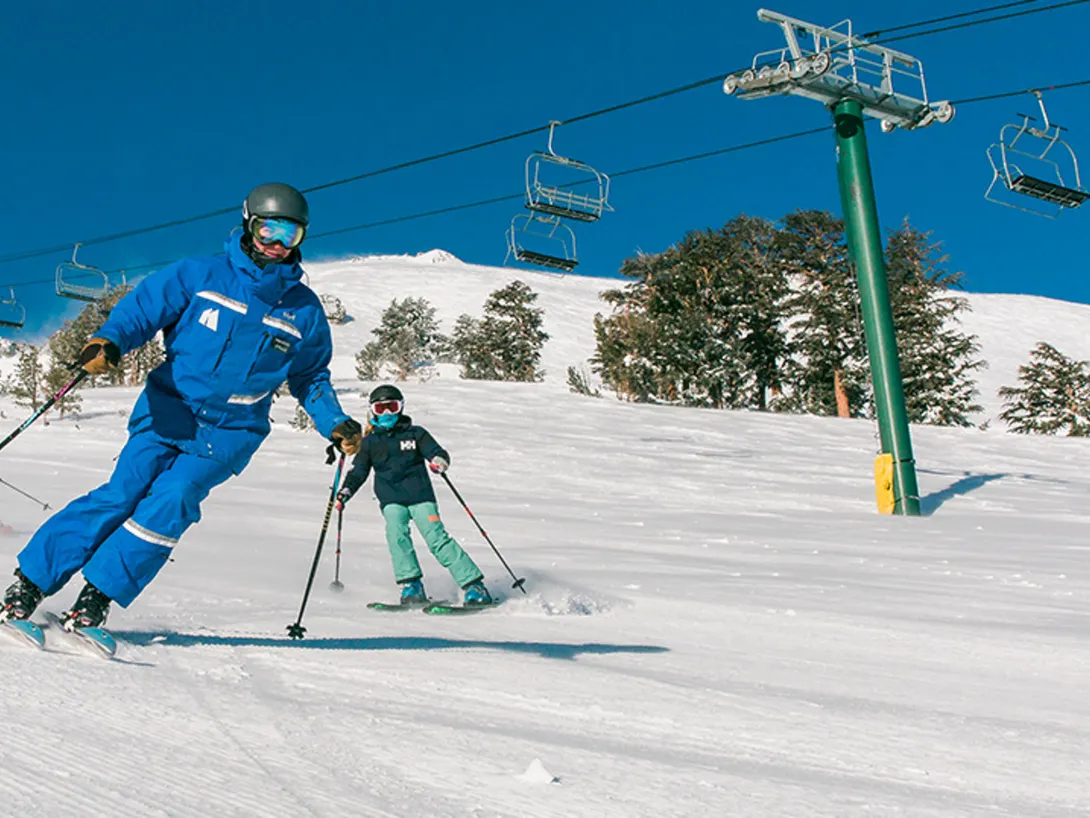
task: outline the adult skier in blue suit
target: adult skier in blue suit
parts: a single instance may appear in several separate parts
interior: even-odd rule
[[[200,504],[215,486],[242,472],[270,430],[269,415],[273,392],[286,380],[291,393],[311,416],[319,432],[347,455],[359,451],[362,426],[343,412],[330,381],[331,333],[318,296],[301,282],[300,249],[309,221],[307,201],[292,186],[276,183],[257,186],[243,205],[243,230],[228,238],[223,255],[182,260],[146,278],[115,306],[105,324],[83,350],[80,363],[92,375],[104,374],[124,354],[146,343],[163,330],[167,360],[150,374],[130,416],[128,440],[107,483],[70,503],[41,526],[18,556],[17,581],[6,590],[0,620],[29,618],[43,598],[60,590],[81,569],[87,583],[72,608],[62,618],[67,628],[102,626],[112,601],[127,608],[156,575],[185,531],[200,519]]]

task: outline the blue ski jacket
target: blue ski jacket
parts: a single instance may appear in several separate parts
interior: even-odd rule
[[[450,462],[450,456],[424,427],[413,425],[410,416],[402,415],[392,429],[373,428],[371,432],[363,437],[361,447],[345,480],[344,487],[352,496],[362,487],[373,469],[375,474],[374,491],[381,507],[391,504],[410,506],[436,500],[426,462],[437,456]]]
[[[334,427],[347,418],[332,387],[328,367],[332,357],[332,338],[318,295],[301,282],[303,271],[298,261],[259,267],[241,248],[241,233],[234,233],[225,244],[226,255],[181,260],[144,279],[115,306],[96,336],[115,343],[124,354],[148,342],[162,329],[167,360],[151,373],[129,419],[130,434],[151,430],[181,450],[218,461],[240,475],[269,432],[269,414],[273,393],[286,379],[291,393],[315,422],[318,432],[328,439]]]

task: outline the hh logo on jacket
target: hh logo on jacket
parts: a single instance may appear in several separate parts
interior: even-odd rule
[[[403,451],[412,450],[416,449],[416,439],[410,439],[408,440],[400,440],[400,449]]]
[[[214,332],[218,330],[218,324],[219,310],[215,308],[209,308],[202,312],[199,318],[199,323]]]

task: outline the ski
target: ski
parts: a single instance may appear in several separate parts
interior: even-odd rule
[[[424,602],[396,603],[389,603],[381,601],[370,602],[366,605],[369,609],[381,611],[399,611],[422,610],[432,605],[443,604],[447,604],[442,601],[429,600]]]
[[[51,627],[88,652],[104,658],[113,658],[117,650],[116,639],[102,627],[78,628],[70,630],[64,627],[59,617],[51,612],[44,612],[43,616]]]
[[[459,615],[472,614],[491,609],[496,607],[502,603],[499,601],[492,601],[494,602],[483,604],[468,604],[447,603],[443,602],[433,603],[423,607],[423,613],[433,615]]]
[[[42,629],[36,624],[28,620],[6,620],[0,624],[0,629],[14,639],[24,644],[28,643],[41,650],[45,650],[45,638]]]

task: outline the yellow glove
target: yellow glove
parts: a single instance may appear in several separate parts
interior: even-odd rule
[[[93,376],[103,375],[107,373],[110,367],[118,365],[120,358],[120,350],[114,343],[98,337],[91,339],[83,348],[80,355],[79,363],[86,372]]]

